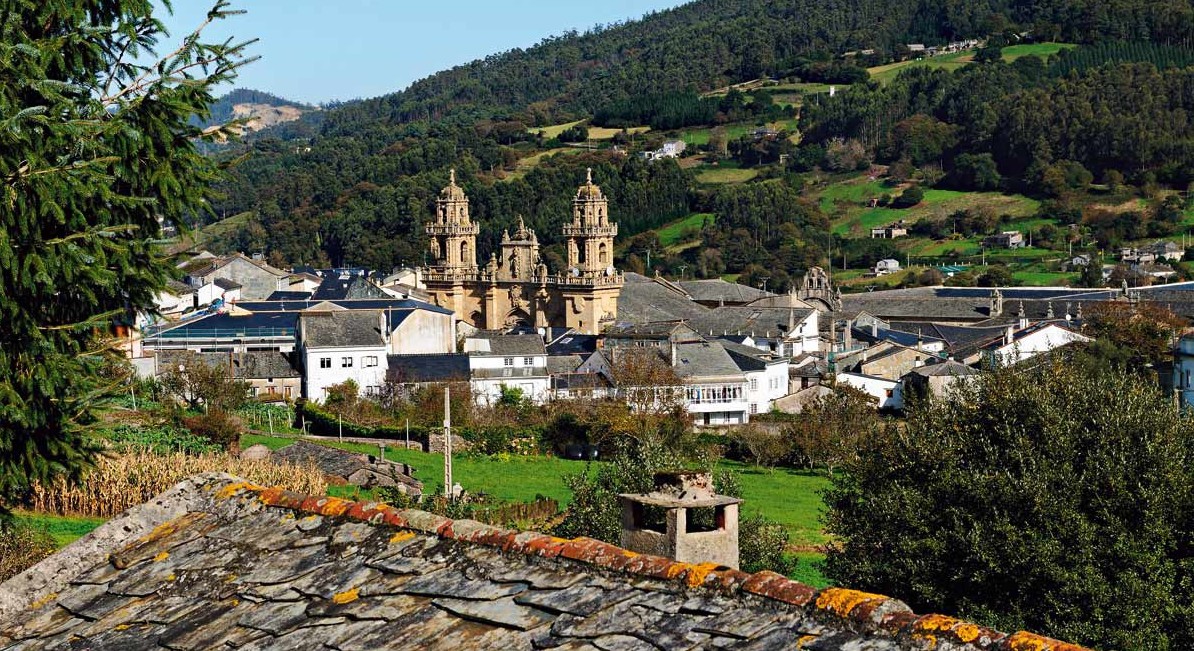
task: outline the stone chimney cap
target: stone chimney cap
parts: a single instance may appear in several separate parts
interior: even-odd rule
[[[741,503],[741,499],[716,494],[713,486],[712,475],[707,472],[683,470],[657,472],[654,476],[655,489],[649,493],[635,494],[623,494],[618,497],[634,502],[667,508],[676,508],[707,507]]]

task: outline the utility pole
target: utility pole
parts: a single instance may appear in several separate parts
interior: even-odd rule
[[[452,445],[450,429],[450,388],[445,386],[444,401],[444,490],[450,502],[454,502],[455,494],[453,487],[452,464]]]

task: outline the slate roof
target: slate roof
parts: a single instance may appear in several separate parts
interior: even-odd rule
[[[167,291],[176,296],[184,296],[192,294],[196,292],[196,289],[192,286],[186,283],[174,279],[167,281],[166,288]]]
[[[381,347],[385,345],[385,339],[380,327],[379,311],[371,310],[345,310],[324,312],[302,312],[300,326],[305,346],[313,348],[340,347]]]
[[[355,299],[380,299],[388,296],[384,291],[362,276],[352,276],[348,278],[343,278],[338,275],[332,275],[324,278],[319,286],[312,295],[312,301]]]
[[[312,296],[312,292],[300,291],[283,291],[279,290],[270,294],[265,300],[269,302],[278,301],[304,301],[308,299]]]
[[[874,336],[870,328],[854,326],[851,333],[852,338],[860,341],[872,343],[882,341],[889,341],[907,347],[915,347],[919,344],[945,343],[945,341],[930,334],[923,329],[896,329],[878,328]]]
[[[742,372],[726,350],[719,342],[708,342],[702,341],[678,343],[674,345],[675,355],[675,363],[673,369],[677,376],[686,380],[699,380],[707,378],[725,377],[742,378]]]
[[[1026,633],[1011,636],[941,615],[917,616],[902,602],[880,595],[839,588],[816,589],[770,572],[751,574],[709,564],[691,564],[637,554],[589,538],[561,539],[382,505],[300,495],[277,488],[260,488],[228,475],[212,473],[191,478],[144,505],[134,508],[0,587],[0,647],[104,649],[209,649],[233,646],[253,650],[310,648],[359,649],[637,649],[672,650],[705,649],[909,651],[932,645],[954,651],[1084,651],[1077,647]]]
[[[218,313],[169,324],[162,330],[146,333],[147,338],[156,336],[165,339],[210,337],[216,334],[223,336],[253,336],[268,333],[272,336],[293,337],[298,319],[298,313],[266,312],[254,312],[247,314],[236,314]]]
[[[947,360],[942,362],[933,364],[929,364],[915,368],[911,372],[924,377],[961,377],[981,374],[979,370],[953,360]]]
[[[573,355],[586,355],[596,351],[598,337],[594,335],[568,333],[556,339],[546,346],[547,353],[552,356]]]
[[[423,487],[422,483],[412,477],[413,468],[406,464],[393,462],[362,454],[321,445],[307,441],[299,440],[292,444],[273,451],[270,456],[272,460],[298,466],[313,465],[325,475],[337,478],[342,481],[362,485],[386,478],[385,485],[402,484],[421,494]]]
[[[243,287],[242,284],[226,278],[216,278],[213,282],[216,286],[226,291]]]
[[[616,322],[620,324],[635,323],[642,323],[691,319],[706,313],[710,309],[693,301],[683,290],[671,283],[658,279],[653,279],[634,273],[625,273],[624,283],[618,299]]]
[[[584,363],[585,358],[580,355],[549,355],[547,359],[547,370],[548,374],[553,376],[561,374],[572,373]]]
[[[477,355],[509,356],[526,355],[544,355],[546,352],[543,340],[538,334],[498,335],[486,335],[470,337],[470,339],[483,339],[488,341],[489,351],[476,351],[469,354]]]
[[[412,383],[469,381],[470,371],[468,355],[464,353],[451,353],[449,354],[426,354],[392,355],[387,356],[388,367],[386,376],[388,381]]]
[[[351,310],[388,310],[419,309],[448,315],[453,314],[451,310],[421,301],[407,298],[398,298],[388,297],[377,299],[344,299],[330,300],[325,302]],[[288,299],[273,301],[241,301],[237,303],[238,307],[250,311],[262,311],[295,312],[305,310],[323,301],[312,299],[305,298],[297,300]]]
[[[725,306],[712,309],[707,313],[689,321],[689,325],[699,333],[716,336],[726,334],[750,334],[760,336],[780,336],[789,332],[790,317],[798,325],[815,311],[807,308],[774,308],[751,306]]]
[[[728,282],[722,279],[709,279],[703,280],[683,281],[676,283],[691,296],[692,300],[704,303],[716,303],[720,301],[729,304],[743,304],[763,298],[774,296],[775,294],[741,284]]]
[[[156,352],[158,372],[163,372],[196,359],[211,367],[226,368],[231,364],[234,378],[243,379],[295,378],[302,377],[287,354],[275,351],[258,351],[238,353],[198,353],[187,350],[165,350]]]
[[[777,362],[768,353],[757,348],[740,344],[725,340],[718,340],[717,343],[722,346],[741,371],[764,371],[768,365]]]

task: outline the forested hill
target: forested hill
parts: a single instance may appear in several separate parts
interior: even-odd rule
[[[1194,41],[1194,15],[1190,0],[966,0],[947,2],[936,0],[699,0],[671,10],[651,14],[636,21],[550,38],[529,49],[517,49],[453,68],[421,80],[404,91],[345,107],[328,118],[325,134],[350,133],[370,121],[397,123],[455,116],[512,116],[531,124],[550,124],[591,115],[606,104],[638,96],[688,89],[703,90],[767,75],[781,77],[799,64],[801,58],[872,48],[884,57],[906,43],[939,43],[952,39],[1020,30],[1030,32],[1035,39],[1087,43],[1105,40],[1140,40],[1187,45]]]
[[[239,118],[250,118],[249,131],[255,131],[292,121],[311,111],[312,107],[280,97],[264,91],[250,89],[238,88],[219,98],[210,108],[210,115],[206,120],[198,121],[203,126],[227,122]]]

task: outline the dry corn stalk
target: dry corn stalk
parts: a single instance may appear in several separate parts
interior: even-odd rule
[[[33,510],[58,514],[111,517],[133,506],[143,503],[186,478],[203,472],[226,472],[263,486],[281,486],[304,494],[321,495],[326,493],[327,487],[323,474],[313,466],[299,466],[279,464],[266,460],[244,460],[229,454],[188,455],[182,454],[159,455],[147,452],[101,457],[96,468],[81,483],[72,485],[60,478],[48,485],[34,485],[33,494]]]

